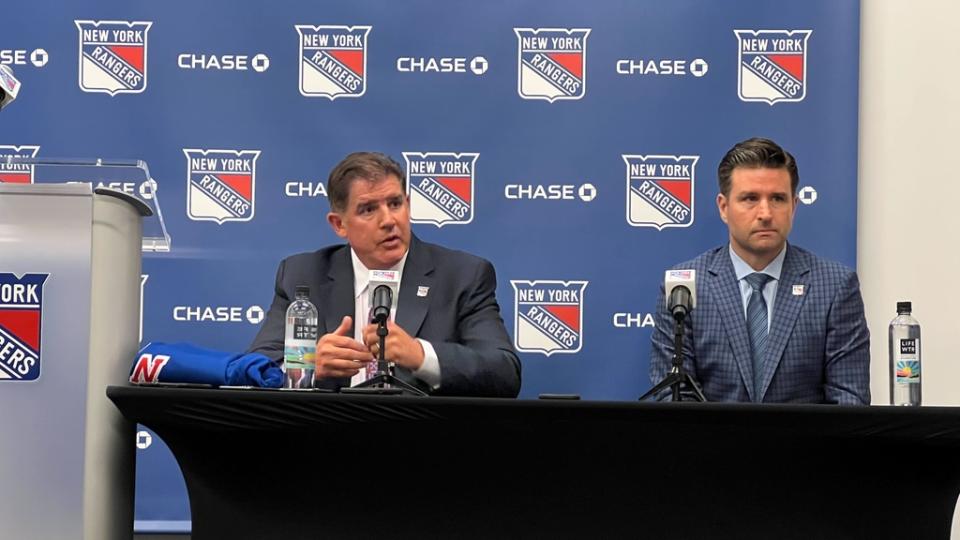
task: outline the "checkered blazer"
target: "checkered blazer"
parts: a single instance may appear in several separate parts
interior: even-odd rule
[[[749,337],[740,290],[727,245],[709,251],[690,261],[676,265],[674,269],[695,269],[697,274],[697,304],[685,322],[684,368],[700,383],[708,401],[721,401],[862,404],[870,404],[869,371],[869,337],[857,275],[854,271],[839,264],[819,258],[807,251],[788,244],[775,300],[766,354],[759,374],[754,373]],[[650,377],[653,385],[662,380],[672,367],[674,322],[665,307],[664,289],[661,284],[656,311],[656,327],[652,334]],[[760,393],[755,396],[754,377],[760,377]]]

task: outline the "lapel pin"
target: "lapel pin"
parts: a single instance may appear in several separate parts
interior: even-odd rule
[[[417,296],[420,297],[426,297],[428,293],[429,289],[429,287],[425,286],[419,286],[417,292]]]
[[[792,290],[792,294],[795,296],[802,296],[804,293],[804,287],[803,283],[798,285],[793,285]]]

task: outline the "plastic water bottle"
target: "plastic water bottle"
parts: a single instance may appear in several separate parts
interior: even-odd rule
[[[890,405],[921,406],[921,334],[919,322],[911,315],[912,307],[911,302],[897,302],[897,308],[898,316],[891,321],[889,328],[890,388]]]
[[[315,306],[309,301],[309,286],[297,286],[295,292],[295,300],[289,306],[286,313],[283,371],[284,375],[283,388],[312,388],[315,368],[317,333],[318,335],[318,312]]]

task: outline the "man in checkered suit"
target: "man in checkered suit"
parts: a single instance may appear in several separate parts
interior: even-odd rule
[[[736,144],[722,159],[718,169],[720,192],[716,200],[720,214],[729,229],[729,244],[711,250],[673,268],[697,270],[697,305],[685,320],[684,369],[699,382],[708,401],[869,404],[869,337],[857,275],[853,270],[786,243],[797,204],[798,170],[793,156],[771,140],[755,138]],[[665,378],[671,367],[674,350],[674,320],[666,309],[662,288],[656,311],[656,328],[652,335],[650,374],[653,385]]]

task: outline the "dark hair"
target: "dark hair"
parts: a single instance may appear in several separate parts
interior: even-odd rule
[[[327,190],[328,200],[332,211],[341,212],[345,210],[348,200],[351,186],[354,180],[359,179],[377,182],[391,175],[396,176],[406,193],[406,176],[401,165],[385,154],[377,152],[356,152],[348,155],[336,165],[330,173],[327,184]]]
[[[731,179],[734,169],[738,167],[749,168],[762,168],[785,169],[789,172],[791,179],[791,189],[793,196],[797,193],[799,178],[798,168],[794,157],[773,141],[765,138],[752,138],[738,143],[725,154],[718,167],[718,176],[720,192],[725,196],[729,196],[731,188]]]

